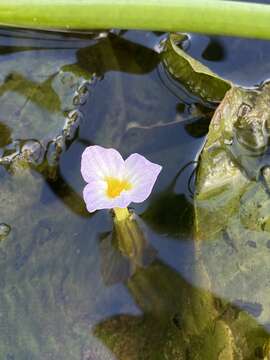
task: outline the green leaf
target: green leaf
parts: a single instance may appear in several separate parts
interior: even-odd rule
[[[270,312],[269,267],[270,258],[269,243],[270,217],[269,184],[270,184],[267,152],[269,135],[267,134],[269,114],[270,86],[266,83],[261,89],[249,90],[235,87],[229,91],[216,111],[211,123],[206,143],[200,157],[199,167],[197,172],[195,202],[196,236],[201,261],[206,269],[212,291],[220,297],[227,299],[252,315],[260,324],[268,324]]]
[[[233,85],[228,81],[220,77],[198,61],[186,53],[181,49],[181,45],[186,38],[186,36],[181,34],[171,34],[165,45],[165,48],[162,56],[165,65],[170,74],[178,81],[189,91],[198,96],[204,100],[212,102],[220,102],[230,88]]]

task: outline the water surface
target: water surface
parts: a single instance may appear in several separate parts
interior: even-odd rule
[[[196,359],[195,355],[182,344],[184,337],[194,330],[194,324],[188,322],[189,310],[186,304],[195,303],[193,310],[198,313],[212,310],[196,304],[197,299],[205,299],[203,284],[194,281],[193,201],[194,185],[194,172],[215,105],[202,102],[169,77],[161,61],[159,44],[167,34],[125,31],[97,34],[63,34],[2,29],[0,33],[0,153],[1,157],[0,176],[1,192],[0,229],[1,233],[0,254],[0,353],[3,360],[70,359],[94,360],[117,359]],[[87,213],[82,198],[83,180],[80,174],[80,159],[82,151],[91,144],[116,148],[125,157],[136,151],[164,167],[150,197],[143,204],[132,204],[133,211],[141,217],[143,230],[156,255],[154,260],[148,267],[140,269],[131,277],[120,275],[124,268],[111,243],[111,235],[113,228],[112,215],[107,209],[91,214]],[[268,78],[270,46],[268,42],[191,35],[187,50],[218,73],[241,85],[253,86]],[[201,348],[197,342],[195,349]]]

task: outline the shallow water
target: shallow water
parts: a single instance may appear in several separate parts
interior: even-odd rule
[[[0,285],[0,353],[3,360],[58,359],[72,360],[121,359],[205,359],[199,352],[204,338],[199,338],[188,347],[182,343],[191,334],[199,332],[206,313],[212,314],[211,301],[203,283],[194,279],[193,205],[194,171],[215,105],[202,102],[169,77],[160,59],[160,44],[167,34],[136,32],[117,32],[97,35],[77,34],[60,34],[2,29],[0,33],[0,151],[2,165],[0,169],[1,198],[0,223]],[[142,219],[140,225],[156,257],[148,267],[140,269],[131,277],[125,273],[125,266],[112,244],[113,217],[106,209],[88,215],[82,199],[83,180],[80,174],[80,159],[82,151],[91,144],[117,148],[125,157],[136,151],[164,167],[150,197],[144,203],[131,205],[135,212]],[[269,77],[270,42],[190,35],[187,51],[219,74],[241,85],[254,86]],[[206,354],[216,341],[215,335],[205,334]],[[255,355],[260,355],[262,340],[268,338],[267,329],[261,331]],[[255,321],[254,308],[245,306],[245,312]],[[191,311],[199,322],[190,321]],[[186,305],[193,303],[192,310]]]

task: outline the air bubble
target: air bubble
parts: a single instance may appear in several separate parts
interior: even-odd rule
[[[79,96],[87,96],[89,92],[88,85],[89,85],[87,81],[86,81],[82,84],[81,84],[77,91],[79,91],[77,92],[81,95]]]
[[[224,144],[227,145],[232,145],[233,141],[232,139],[224,139]]]
[[[1,158],[0,159],[0,164],[3,165],[7,165],[11,164],[14,159],[20,154],[20,141],[18,140],[16,140],[9,144],[2,150],[4,150]]]
[[[44,158],[45,150],[41,143],[39,141],[35,140],[30,140],[26,142],[25,142],[21,149],[21,153],[23,157],[26,161],[35,165],[39,165],[43,162]]]
[[[262,170],[262,173],[265,178],[270,178],[270,167],[269,166],[265,166]]]
[[[76,110],[73,110],[69,112],[67,116],[65,125],[64,125],[62,133],[65,139],[68,140],[72,140],[75,136],[75,134],[80,124],[81,120],[83,117],[82,113],[80,111]]]
[[[63,137],[64,136],[58,136],[55,140],[51,141],[48,145],[46,157],[48,162],[49,166],[55,166],[58,164],[60,157],[61,153],[66,149],[65,141]]]
[[[75,93],[77,94],[73,97],[73,104],[74,106],[78,106],[81,105],[79,94]]]
[[[79,87],[75,93],[75,95],[73,98],[73,103],[75,106],[84,105],[86,102],[89,94],[88,83],[86,82]]]
[[[245,117],[252,109],[252,108],[249,104],[245,103],[242,103],[239,108],[238,111],[237,116],[240,117]]]
[[[162,53],[162,52],[166,51],[166,46],[167,38],[163,38],[165,39],[162,39],[159,43],[154,46],[154,50],[158,53]]]
[[[99,80],[101,80],[101,77],[97,76],[97,74],[95,73],[93,73],[91,79],[90,81],[89,79],[89,85],[94,86],[96,85]]]
[[[1,223],[0,226],[0,241],[5,239],[9,234],[11,230],[11,227],[8,225],[4,223]]]
[[[102,39],[107,37],[108,35],[108,33],[104,31],[105,32],[100,32],[98,35],[97,39]]]

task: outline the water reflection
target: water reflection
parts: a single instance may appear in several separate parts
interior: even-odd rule
[[[183,166],[178,172],[167,188],[161,192],[151,201],[150,205],[142,215],[143,219],[155,229],[158,233],[162,233],[177,238],[185,236],[189,239],[192,237],[194,214],[192,201],[190,197],[193,194],[188,194],[187,190],[183,193],[176,193],[175,188],[179,177],[186,171],[188,171],[187,179],[191,177],[196,165],[196,161],[192,161]]]
[[[207,46],[204,50],[202,54],[202,58],[209,61],[224,61],[226,58],[226,50],[223,45],[219,38],[211,37],[209,42]]]
[[[94,72],[99,76],[104,76],[105,73],[111,71],[126,72],[130,74],[142,74],[150,72],[156,67],[160,60],[156,52],[146,47],[124,39],[113,34],[109,34],[106,38],[90,47],[78,50],[77,54],[77,64],[83,69],[91,73]]]
[[[268,54],[270,50],[270,45],[269,41],[265,40],[246,39],[234,37],[221,37],[192,34],[190,44],[191,44],[187,51],[189,53],[217,74],[242,86],[252,87],[259,84],[269,78],[269,69]],[[267,0],[263,2],[269,3]]]

